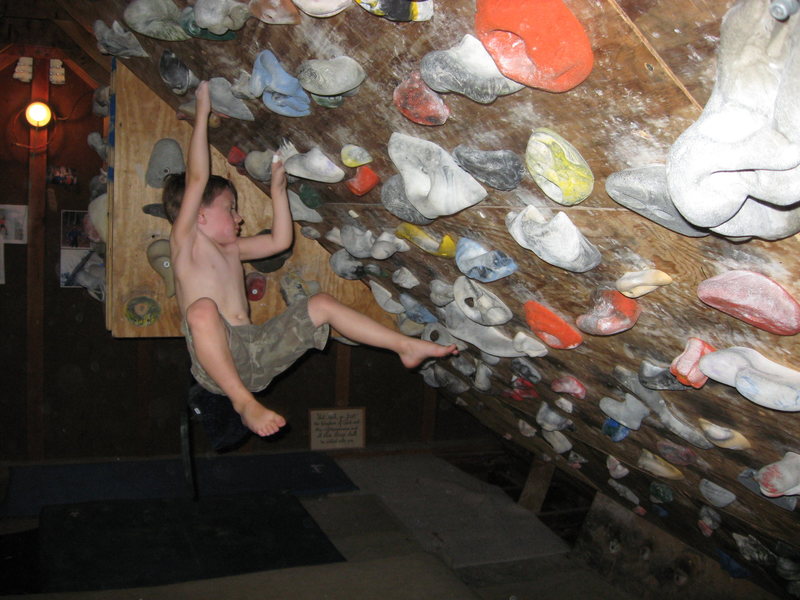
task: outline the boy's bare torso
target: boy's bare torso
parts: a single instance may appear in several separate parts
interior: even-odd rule
[[[237,243],[220,245],[201,232],[196,230],[182,247],[173,249],[173,267],[176,283],[176,294],[181,313],[185,315],[187,307],[200,298],[210,298],[217,304],[220,314],[232,325],[250,324],[249,306],[245,290],[243,275],[243,268]]]

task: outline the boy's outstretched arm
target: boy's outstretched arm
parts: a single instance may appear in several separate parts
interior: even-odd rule
[[[275,154],[272,163],[271,192],[273,215],[270,234],[265,234],[239,239],[239,246],[241,260],[250,260],[259,259],[279,253],[289,248],[292,244],[294,231],[286,186],[286,173],[282,162]]]
[[[202,81],[198,86],[195,92],[196,98],[196,116],[188,152],[187,168],[185,176],[186,184],[180,210],[173,225],[172,232],[172,239],[179,239],[186,235],[195,227],[203,193],[207,184],[210,173],[210,158],[208,140],[208,120],[211,110],[210,94],[207,81]]]

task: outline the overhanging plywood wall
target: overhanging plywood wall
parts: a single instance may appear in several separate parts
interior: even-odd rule
[[[161,138],[173,138],[186,150],[191,134],[191,124],[177,119],[175,110],[161,100],[126,67],[118,61],[114,76],[116,111],[114,123],[113,188],[111,195],[106,314],[108,328],[115,337],[180,337],[180,313],[175,298],[167,298],[163,279],[150,267],[146,254],[147,247],[155,240],[169,238],[169,223],[162,218],[145,214],[142,209],[146,204],[161,202],[161,190],[146,185],[145,175],[153,145]],[[280,294],[279,279],[290,269],[306,280],[319,282],[321,289],[333,294],[343,302],[393,327],[393,322],[375,303],[370,291],[362,282],[342,280],[329,269],[329,255],[322,247],[299,234],[300,227],[296,224],[293,254],[280,270],[267,275],[268,287],[262,300],[250,303],[253,322],[262,322],[286,308]],[[239,194],[239,210],[244,220],[243,235],[253,234],[271,226],[271,200],[247,177],[240,174],[217,149],[211,148],[212,172],[233,180]],[[160,309],[160,316],[151,323],[135,324],[125,313],[137,306],[136,299],[152,299]],[[141,308],[147,301],[141,300],[137,303]]]

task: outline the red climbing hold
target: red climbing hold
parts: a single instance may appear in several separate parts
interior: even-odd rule
[[[581,344],[583,340],[581,333],[559,316],[542,304],[531,300],[524,304],[525,316],[527,322],[532,331],[544,342],[551,347],[561,349],[572,349]]]

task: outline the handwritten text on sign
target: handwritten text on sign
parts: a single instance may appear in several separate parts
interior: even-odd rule
[[[364,408],[342,408],[340,409],[332,409],[310,410],[310,449],[315,450],[320,450],[342,448],[357,448],[364,447],[365,441],[364,430],[365,412]]]

